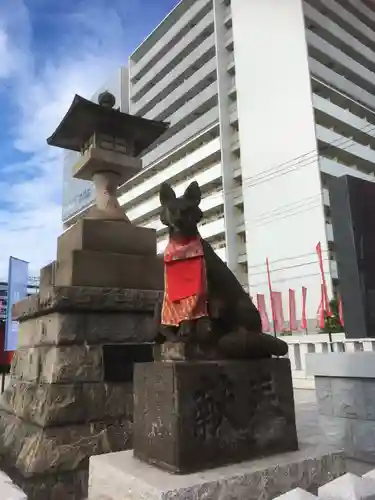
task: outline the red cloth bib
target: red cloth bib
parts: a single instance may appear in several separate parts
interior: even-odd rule
[[[204,293],[203,276],[203,257],[200,256],[183,260],[178,260],[167,262],[165,265],[166,279],[166,286],[169,300],[175,302],[188,297]]]
[[[207,296],[206,273],[205,263],[202,244],[200,238],[196,238],[184,241],[177,241],[171,240],[167,246],[164,254],[165,268],[165,289],[162,314],[162,324],[177,325],[182,321],[188,319],[195,319],[203,316],[207,316]]]

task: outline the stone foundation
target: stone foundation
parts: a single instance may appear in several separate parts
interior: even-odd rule
[[[156,230],[132,226],[116,198],[117,188],[141,169],[140,154],[167,129],[167,125],[131,116],[112,109],[116,100],[112,94],[104,91],[99,97],[99,105],[76,95],[66,115],[47,142],[53,146],[81,152],[74,168],[74,177],[93,181],[96,189],[96,206],[59,237],[56,260],[41,270],[39,293],[14,306],[12,318],[20,323],[19,341],[11,369],[11,382],[0,401],[0,464],[25,491],[29,500],[81,500],[87,496],[87,476],[89,459],[91,455],[126,449],[131,446],[133,414],[133,368],[135,363],[153,361],[152,341],[158,332],[153,320],[154,308],[164,284],[163,261],[157,255]]]
[[[89,302],[81,299],[90,297],[91,290],[78,299],[73,310],[60,309],[59,300],[53,306],[53,312],[42,311],[32,303],[30,309],[22,315],[19,331],[19,348],[15,353],[11,370],[11,380],[0,401],[0,448],[1,466],[28,495],[29,500],[80,500],[87,495],[87,480],[88,460],[91,455],[129,449],[132,445],[133,399],[133,366],[136,362],[152,361],[153,307],[147,303],[137,310],[113,310],[107,302],[107,308],[101,312],[96,308],[92,312]],[[127,299],[132,295],[135,300],[141,295],[140,291],[126,291]],[[115,305],[129,309],[129,301]],[[111,290],[109,295],[114,298],[118,292]],[[79,293],[75,289],[74,296],[79,298]],[[85,305],[79,310],[77,304]]]
[[[29,500],[81,500],[87,496],[88,462],[92,455],[128,449],[132,446],[133,404],[133,367],[135,363],[153,361],[154,306],[160,295],[160,291],[81,285],[89,283],[99,285],[107,269],[98,274],[88,261],[74,268],[75,277],[86,273],[87,279],[81,276],[77,282],[65,265],[74,254],[83,260],[87,252],[97,260],[110,259],[111,255],[104,251],[107,246],[114,252],[139,251],[141,255],[116,254],[118,260],[126,261],[147,259],[154,271],[154,288],[162,288],[162,274],[158,277],[160,262],[156,255],[156,238],[155,231],[140,229],[138,242],[136,236],[139,229],[120,221],[80,221],[59,239],[58,261],[41,270],[41,292],[15,305],[13,315],[20,321],[18,347],[13,359],[10,383],[0,401],[0,465],[27,494]],[[130,281],[131,272],[124,268],[115,278],[119,287]]]
[[[153,361],[154,307],[163,286],[162,262],[156,255],[156,235],[154,230],[131,226],[126,220],[83,219],[59,238],[57,260],[41,270],[40,293],[24,300],[14,306],[13,317],[19,321],[18,348],[13,357],[10,382],[0,401],[0,465],[27,494],[29,500],[82,500],[87,494],[88,462],[92,455],[128,449],[132,444],[133,408],[133,368],[135,363]],[[144,271],[142,279],[137,279],[135,263]],[[121,263],[121,269],[115,269],[114,262]],[[147,273],[143,264],[147,261]]]
[[[298,486],[315,494],[320,486],[340,476],[346,472],[345,460],[342,453],[322,448],[304,447],[299,451],[291,452],[202,472],[186,475],[172,475],[165,471],[157,469],[134,458],[131,451],[122,452],[92,457],[90,461],[89,492],[89,500],[175,500],[207,499],[212,500],[270,500]]]
[[[134,455],[142,460],[175,473],[188,473],[259,457],[298,449],[295,420],[292,384],[289,359],[269,359],[242,361],[175,361],[138,364],[135,368],[134,391]]]
[[[315,376],[315,385],[321,428],[328,443],[345,451],[347,457],[375,464],[375,352],[358,352],[356,353],[343,353],[309,354],[307,358],[307,367],[308,373]]]

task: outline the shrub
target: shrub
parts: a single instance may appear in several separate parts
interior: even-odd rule
[[[330,307],[332,312],[332,316],[330,317],[329,318],[326,314],[325,317],[325,324],[324,329],[321,330],[322,333],[338,333],[343,331],[343,327],[341,326],[339,314],[339,304],[337,299],[332,299],[330,302]]]

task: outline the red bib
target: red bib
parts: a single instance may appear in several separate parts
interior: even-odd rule
[[[177,325],[182,321],[188,319],[195,319],[207,315],[207,299],[206,270],[202,244],[200,238],[197,237],[191,240],[179,241],[171,240],[167,246],[164,254],[165,270],[165,289],[162,316],[162,324]]]
[[[203,274],[204,258],[202,256],[191,258],[184,260],[178,260],[169,262],[165,264],[166,282],[166,286],[169,300],[175,302],[188,297],[204,293],[205,289],[203,281]]]

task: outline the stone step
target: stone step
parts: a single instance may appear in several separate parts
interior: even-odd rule
[[[299,451],[290,452],[219,468],[185,475],[171,474],[135,459],[132,450],[90,457],[89,500],[138,500],[142,499],[153,500],[164,500],[168,498],[175,500],[198,499],[221,500],[227,499],[246,500],[272,500],[299,484],[302,489],[316,492],[319,486],[324,484],[331,479],[345,473],[345,461],[342,453],[323,448],[302,446]]]
[[[375,500],[375,481],[374,479],[359,477],[352,473],[348,473],[320,487],[318,491],[319,498],[322,500],[343,500],[347,499],[354,500]]]
[[[58,238],[57,251],[57,260],[64,260],[73,250],[82,250],[141,255],[150,256],[155,256],[157,251],[156,231],[152,229],[135,226],[124,221],[114,221],[95,219],[81,219]]]
[[[162,290],[164,286],[164,265],[163,260],[155,256],[129,255],[117,253],[106,253],[95,251],[79,250],[75,250],[61,261],[57,261],[55,275],[55,286],[81,286],[104,287],[113,287],[133,289],[156,290]]]
[[[129,343],[154,342],[156,327],[152,312],[128,312],[124,313],[114,312],[93,312],[54,313],[48,314],[37,318],[31,318],[27,321],[23,321],[19,323],[17,349],[28,347],[77,344],[96,345],[102,343]]]
[[[159,290],[135,289],[112,287],[74,286],[52,286],[47,294],[34,294],[19,302],[14,305],[12,313],[13,319],[23,322],[30,318],[40,317],[53,312],[97,312],[101,312],[105,313],[116,312],[152,313],[153,314],[156,302],[161,299],[161,293]]]
[[[300,488],[296,488],[294,489],[281,495],[274,499],[275,500],[319,500],[318,497]]]
[[[134,435],[133,444],[135,456],[144,461],[177,473],[187,473],[279,453],[292,451],[298,448],[295,420],[293,394],[289,359],[268,359],[245,361],[179,361],[140,363],[135,366],[134,379]]]

